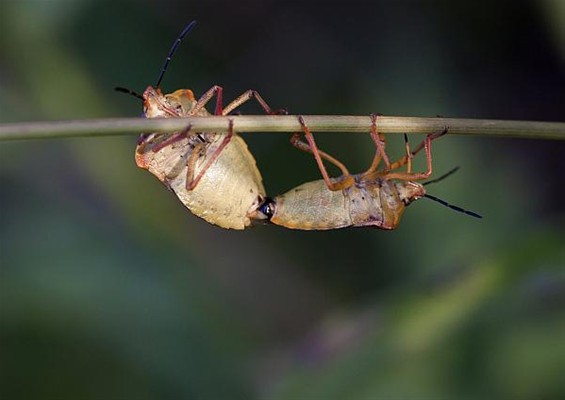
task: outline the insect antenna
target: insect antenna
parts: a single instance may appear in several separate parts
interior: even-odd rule
[[[439,203],[449,208],[461,213],[480,219],[483,217],[481,215],[472,211],[464,209],[458,206],[450,204],[444,200],[428,194],[425,194],[424,197],[430,199]]]
[[[123,87],[115,87],[114,90],[120,92],[124,93],[129,94],[139,99],[144,100],[142,95],[130,89]]]
[[[155,88],[159,88],[163,78],[166,70],[173,56],[184,37],[190,32],[197,22],[194,20],[187,25],[185,27],[173,44],[170,50],[160,71],[158,79]]]
[[[443,175],[435,179],[424,182],[423,185],[427,185],[429,184],[436,183],[448,177],[458,171],[460,167],[458,166],[457,166]]]
[[[473,217],[481,219],[482,216],[472,211],[464,209],[458,206],[450,204],[444,200],[428,194],[425,194],[424,197],[430,199],[458,212],[460,212]],[[424,186],[429,184],[436,183],[448,177],[458,171],[460,167],[457,166],[443,175],[437,178],[423,183]]]

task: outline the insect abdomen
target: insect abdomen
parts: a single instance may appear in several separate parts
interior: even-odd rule
[[[344,195],[344,191],[330,191],[323,180],[318,180],[303,184],[275,198],[275,209],[273,215],[270,220],[272,223],[292,229],[313,230],[321,230],[342,228],[352,225],[349,210],[349,201]]]

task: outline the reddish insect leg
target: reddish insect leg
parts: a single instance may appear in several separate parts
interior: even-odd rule
[[[203,95],[200,98],[190,112],[191,115],[194,115],[204,108],[207,103],[211,100],[214,95],[217,96],[215,112],[214,115],[227,115],[235,109],[254,97],[267,115],[286,114],[286,110],[281,110],[273,111],[263,98],[259,94],[256,90],[249,90],[245,92],[230,103],[224,108],[222,104],[223,91],[222,87],[216,85],[211,88]]]
[[[202,168],[198,175],[192,180],[188,181],[188,175],[187,173],[186,189],[189,191],[195,188],[203,176],[210,167],[213,164],[230,141],[234,133],[233,128],[233,120],[230,119],[228,133],[224,137],[222,141],[219,146],[215,149],[213,153],[209,155],[206,164]],[[189,160],[189,164],[196,164],[192,159],[193,155],[191,155],[191,160]],[[193,172],[189,171],[187,172],[193,174],[194,166],[193,167]]]
[[[354,184],[354,179],[349,172],[343,163],[326,153],[318,149],[313,136],[306,124],[302,116],[299,116],[299,121],[302,126],[304,133],[308,143],[301,141],[300,138],[301,133],[294,133],[290,140],[293,146],[303,151],[313,154],[327,186],[330,190],[335,191],[349,187]],[[342,175],[336,182],[332,182],[323,163],[322,158],[333,164],[342,171]]]
[[[394,173],[385,174],[386,179],[416,180],[426,179],[431,175],[432,171],[431,141],[447,133],[448,129],[447,128],[438,133],[428,134],[424,140],[415,150],[410,152],[408,142],[406,142],[407,150],[408,154],[392,164],[392,169],[397,169],[405,164],[409,164],[411,169],[411,158],[424,148],[426,154],[427,168],[426,172],[418,173],[413,173],[410,171],[403,173],[398,172]]]
[[[425,146],[426,142],[429,138],[430,142],[444,135],[448,132],[448,128],[446,128],[439,132],[434,133],[427,135],[425,139],[412,151],[409,150],[409,146],[407,140],[406,141],[407,150],[407,154],[393,163],[391,165],[391,170],[397,169],[408,163],[410,159],[421,151]]]
[[[275,114],[283,112],[274,112],[259,94],[253,90],[249,90],[245,92],[229,104],[223,110],[222,101],[223,88],[219,86],[215,85],[202,95],[190,111],[189,115],[197,115],[215,95],[216,101],[215,115],[226,115],[252,98],[255,98],[260,105],[267,114]],[[192,180],[197,158],[197,155],[200,151],[192,153],[189,159],[186,183],[186,189],[190,190],[194,189],[202,177],[219,156],[221,152],[227,145],[230,141],[233,135],[233,121],[230,120],[229,130],[223,139],[220,145],[209,158],[207,162],[196,177]],[[166,147],[165,143],[158,148]],[[173,141],[167,144],[173,143]]]
[[[253,90],[248,90],[245,92],[230,103],[223,109],[222,115],[227,115],[235,109],[243,104],[253,98],[257,101],[266,114],[271,115],[275,115],[286,114],[286,110],[279,110],[273,111],[263,98],[261,97],[257,91]]]
[[[411,174],[412,170],[412,159],[415,153],[411,152],[409,144],[407,135],[405,134],[404,133],[405,149],[405,156],[393,163],[391,166],[393,170],[400,168],[401,166],[405,164],[407,165],[406,172],[407,174]],[[383,171],[385,176],[386,174],[387,176],[387,171]]]
[[[222,106],[223,88],[219,86],[215,85],[211,88],[201,96],[194,106],[190,111],[189,115],[196,115],[200,110],[204,109],[205,105],[216,95],[216,106],[215,110],[214,115],[223,115],[222,110],[223,112]]]
[[[384,171],[387,172],[391,169],[390,161],[385,151],[385,142],[384,138],[378,133],[377,128],[376,122],[378,117],[376,114],[371,114],[371,136],[377,148],[377,151],[373,160],[372,164],[366,172],[366,174],[370,174],[374,172],[378,169],[378,165],[382,159],[385,164],[385,168]]]
[[[188,132],[191,130],[191,124],[189,124],[183,131],[171,134],[169,137],[156,144],[155,146],[151,148],[151,151],[155,152],[155,153],[168,146],[173,144],[174,143],[187,137]],[[166,134],[163,135],[167,136]]]
[[[192,190],[196,185],[194,177],[194,173],[196,168],[196,163],[199,157],[205,154],[205,143],[201,142],[196,145],[192,150],[186,163],[187,167],[187,173],[185,179],[185,188],[188,190]]]
[[[149,140],[143,135],[141,135],[138,141],[138,146],[140,147],[137,151],[140,153],[145,153],[147,152],[146,148],[155,153],[158,152],[164,148],[177,142],[187,137],[188,134],[191,129],[190,123],[187,127],[180,132],[169,134],[153,134],[157,138],[153,140]]]

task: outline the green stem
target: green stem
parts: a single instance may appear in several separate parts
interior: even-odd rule
[[[97,136],[129,135],[144,132],[171,132],[180,130],[191,124],[193,131],[204,131],[226,132],[229,118],[234,121],[234,127],[237,132],[293,132],[302,131],[297,116],[256,116],[219,116],[166,119],[149,119],[139,118],[86,120],[43,122],[0,124],[0,140],[42,139],[53,138]],[[545,122],[443,118],[427,118],[380,116],[377,121],[378,130],[383,133],[429,133],[439,131],[448,126],[450,134],[542,139],[556,139],[565,140],[565,122]],[[369,116],[321,116],[303,116],[312,132],[369,132],[371,122]]]

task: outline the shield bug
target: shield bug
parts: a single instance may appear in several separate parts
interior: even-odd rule
[[[135,154],[136,163],[140,168],[147,169],[176,194],[179,199],[192,213],[208,222],[224,228],[243,229],[251,223],[250,214],[263,202],[265,195],[262,179],[255,160],[244,141],[233,129],[233,122],[230,121],[229,133],[225,134],[210,132],[192,132],[190,125],[180,132],[142,134],[138,141]],[[143,100],[143,113],[146,118],[175,118],[191,116],[211,116],[204,106],[215,96],[216,100],[214,115],[227,115],[241,105],[251,99],[255,99],[267,114],[284,114],[284,110],[274,112],[256,91],[248,90],[226,106],[222,106],[222,87],[215,85],[197,100],[190,89],[180,89],[168,94],[163,94],[160,87],[164,74],[177,48],[185,36],[195,26],[195,21],[191,21],[183,30],[172,46],[161,69],[156,85],[148,87],[141,96],[127,89],[117,88],[117,90],[131,93]]]
[[[311,230],[324,230],[368,226],[389,230],[396,228],[406,207],[415,200],[426,197],[439,202],[451,208],[478,218],[482,218],[478,214],[468,211],[427,194],[424,185],[415,181],[428,178],[432,172],[431,141],[447,133],[447,128],[441,132],[427,135],[424,141],[411,152],[406,136],[406,154],[392,164],[386,155],[384,137],[377,132],[376,116],[371,116],[371,136],[375,144],[376,150],[371,166],[364,173],[352,175],[344,165],[332,156],[318,149],[313,137],[302,117],[299,117],[307,142],[300,141],[300,133],[293,134],[291,141],[294,146],[302,150],[313,154],[324,179],[305,183],[273,199],[269,198],[259,207],[255,216],[258,219],[268,219],[271,223],[292,229]],[[423,149],[426,154],[427,168],[426,172],[416,173],[412,172],[412,157]],[[340,169],[343,174],[338,178],[330,178],[323,163],[324,159]],[[398,171],[406,164],[406,171]],[[382,160],[385,166],[379,168]],[[437,182],[442,177],[430,182]]]

